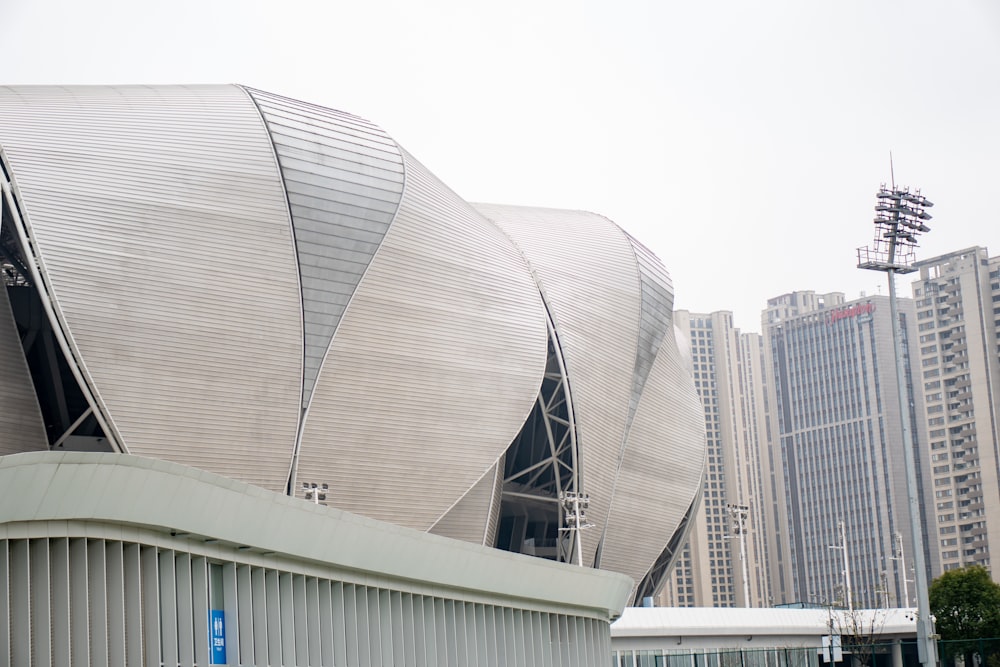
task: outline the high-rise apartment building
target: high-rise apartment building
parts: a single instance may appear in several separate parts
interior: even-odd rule
[[[688,542],[661,597],[662,603],[672,606],[763,606],[772,602],[770,574],[766,566],[771,560],[764,537],[770,533],[768,508],[774,505],[769,478],[760,467],[767,457],[760,447],[766,443],[761,336],[754,334],[742,334],[733,325],[732,314],[727,311],[703,314],[678,311],[674,319],[684,338],[689,341],[695,385],[704,406],[708,453],[702,505],[693,522]]]
[[[926,423],[929,437],[921,451],[930,462],[933,491],[929,540],[931,549],[940,558],[940,570],[934,569],[933,573],[974,564],[991,568],[991,553],[1000,554],[1000,471],[1000,442],[997,423],[1000,385],[1000,258],[989,258],[986,248],[974,247],[918,262],[919,279],[912,284],[919,340],[920,375],[918,389],[926,404]],[[992,570],[995,580],[1000,572]]]
[[[749,596],[752,604],[847,602],[847,575],[854,605],[914,604],[913,553],[902,452],[902,437],[888,297],[877,296],[846,302],[843,294],[798,291],[771,298],[762,314],[763,336],[736,330],[728,313],[695,314],[680,310],[675,319],[691,346],[696,386],[704,404],[709,451],[702,510],[693,523],[688,543],[661,600],[670,605],[740,606],[745,603],[738,540],[730,508],[745,505]],[[1000,548],[1000,259],[983,248],[973,247],[915,263],[919,278],[912,282],[913,299],[899,298],[906,377],[911,403],[908,417],[915,452],[928,576],[974,563],[991,569],[991,554]]]
[[[804,602],[852,604],[871,607],[902,602],[905,572],[896,559],[900,541],[907,561],[912,562],[912,547],[903,459],[903,442],[888,297],[876,296],[845,303],[842,293],[819,295],[809,292],[796,292],[769,300],[763,317],[772,443],[780,452],[780,468],[787,535],[772,535],[772,552],[786,552],[790,566],[781,576],[788,580],[792,598]],[[926,442],[926,425],[917,416],[923,414],[923,394],[916,392],[908,416],[917,452]],[[917,336],[913,300],[898,300],[905,346]],[[926,480],[926,466],[919,466],[918,479]]]

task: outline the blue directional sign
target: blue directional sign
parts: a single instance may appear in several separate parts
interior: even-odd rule
[[[210,639],[211,645],[210,664],[217,665],[223,665],[227,663],[226,654],[224,611],[213,609],[210,612],[209,625],[210,623]]]

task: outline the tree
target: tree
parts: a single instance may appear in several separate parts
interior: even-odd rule
[[[866,667],[873,662],[875,652],[878,648],[887,619],[887,611],[883,609],[874,609],[866,610],[856,609],[848,610],[842,609],[835,612],[831,618],[831,623],[836,632],[842,637],[843,647],[851,652],[856,663]]]
[[[936,618],[936,629],[942,640],[962,640],[1000,637],[1000,585],[992,581],[989,573],[983,566],[969,566],[964,568],[949,571],[934,580],[929,589],[929,603],[931,612]]]

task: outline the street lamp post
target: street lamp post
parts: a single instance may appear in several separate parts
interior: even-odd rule
[[[903,442],[903,453],[916,575],[918,653],[920,663],[926,667],[937,665],[937,651],[929,609],[927,576],[924,557],[923,534],[920,518],[920,502],[910,422],[910,404],[905,377],[902,349],[902,337],[895,291],[895,277],[897,273],[906,274],[917,270],[912,265],[917,236],[930,230],[924,223],[932,218],[925,210],[934,205],[917,191],[910,192],[909,188],[896,186],[894,181],[890,187],[882,186],[877,194],[875,225],[876,237],[873,246],[858,248],[858,268],[886,272],[888,281],[890,313],[892,327],[896,375]]]
[[[581,535],[581,530],[594,526],[586,521],[585,513],[589,506],[589,494],[565,491],[559,495],[565,515],[566,526],[559,530],[573,532],[574,549],[578,566],[583,567]]]
[[[845,521],[838,521],[838,529],[840,537],[840,546],[830,545],[828,548],[842,551],[842,558],[844,582],[844,588],[846,603],[848,610],[853,612],[853,602],[850,573],[849,556],[847,546]]]
[[[898,554],[889,559],[898,563],[896,567],[898,573],[902,574],[903,594],[903,602],[902,607],[909,607],[909,597],[908,586],[909,580],[907,576],[902,536],[898,531],[895,535],[896,553]]]
[[[733,520],[733,531],[738,535],[740,542],[740,552],[741,572],[743,583],[744,606],[748,608],[752,607],[750,593],[746,547],[746,525],[749,514],[749,507],[746,505],[734,504],[728,504],[727,509]]]

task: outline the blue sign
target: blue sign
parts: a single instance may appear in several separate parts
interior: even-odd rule
[[[224,611],[212,609],[210,612],[210,635],[211,651],[210,664],[217,665],[222,665],[226,664],[226,653]]]

